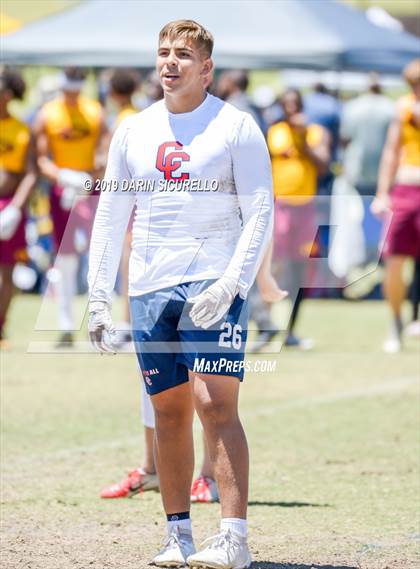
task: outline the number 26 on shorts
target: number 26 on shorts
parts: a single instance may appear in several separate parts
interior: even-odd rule
[[[236,350],[240,350],[242,343],[242,336],[241,338],[242,327],[238,324],[233,325],[228,322],[224,322],[221,326],[222,331],[219,337],[219,347],[228,348],[232,348],[232,347]]]

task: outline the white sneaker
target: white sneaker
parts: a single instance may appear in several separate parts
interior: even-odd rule
[[[400,352],[402,348],[402,328],[403,328],[401,320],[398,318],[394,318],[391,323],[388,337],[383,344],[383,352],[390,354],[396,354]]]
[[[415,320],[417,321],[413,321],[409,324],[407,326],[405,330],[406,335],[410,337],[420,337],[420,320]]]
[[[178,527],[175,526],[169,535],[162,549],[158,555],[156,555],[152,562],[155,565],[159,567],[185,567],[187,558],[188,557],[196,552],[191,533],[180,531]]]
[[[386,340],[383,344],[383,351],[388,354],[396,354],[400,352],[402,347],[400,338],[395,337],[391,337]]]
[[[208,539],[204,543],[211,541],[210,545],[203,550],[188,557],[187,561],[190,568],[195,569],[247,569],[251,566],[252,560],[246,539],[230,529],[221,531],[219,534]]]

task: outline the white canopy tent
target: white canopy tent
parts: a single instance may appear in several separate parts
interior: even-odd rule
[[[332,0],[202,0],[193,2],[188,0],[86,0],[74,8],[32,24],[1,40],[3,62],[13,64],[28,64],[153,67],[158,33],[162,26],[170,20],[183,18],[194,19],[204,24],[215,36],[215,62],[218,67],[271,68],[280,67],[343,70],[374,70],[390,73],[399,73],[405,64],[419,54],[419,39],[406,33],[377,26],[368,20],[364,13]]]

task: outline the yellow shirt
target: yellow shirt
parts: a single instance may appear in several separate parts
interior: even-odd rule
[[[415,96],[411,94],[401,98],[398,103],[400,111],[401,127],[401,148],[400,165],[420,167],[420,128],[414,124],[413,115],[413,107],[415,103]]]
[[[30,140],[30,129],[26,124],[12,116],[0,120],[0,169],[15,173],[21,173],[25,172],[27,151]]]
[[[117,116],[116,121],[116,126],[119,126],[122,121],[129,116],[136,114],[140,111],[133,106],[129,106],[122,109],[120,111]]]
[[[280,122],[269,127],[267,138],[268,147],[272,158],[273,180],[275,197],[280,198],[289,204],[302,205],[311,201],[317,190],[317,171],[315,166],[303,152],[304,141],[302,135],[296,132],[285,122]],[[309,146],[316,146],[322,141],[323,133],[323,128],[318,125],[312,124],[307,127],[306,141]]]
[[[94,169],[95,151],[100,131],[102,111],[99,102],[80,96],[76,106],[67,106],[63,98],[58,98],[46,104],[43,109],[47,134],[53,161],[58,167],[86,171]]]

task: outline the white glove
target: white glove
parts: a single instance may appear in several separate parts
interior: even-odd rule
[[[77,189],[73,187],[69,186],[65,186],[60,197],[60,205],[63,209],[67,211],[71,210],[72,207],[74,202],[77,195]]]
[[[112,354],[116,354],[116,349],[114,345],[114,341],[115,330],[107,303],[98,301],[89,303],[89,315],[88,328],[90,341],[95,350],[101,353]]]
[[[0,213],[0,240],[9,240],[14,234],[22,218],[22,214],[21,209],[11,204],[7,206]]]
[[[223,318],[230,308],[235,297],[236,293],[236,283],[230,279],[222,277],[197,296],[189,299],[187,301],[194,304],[190,312],[190,316],[195,326],[200,327],[204,329],[208,329]]]
[[[92,187],[92,178],[88,173],[69,169],[60,169],[57,179],[58,184],[64,188],[60,200],[60,204],[63,209],[69,211],[72,207],[75,199],[79,191],[89,191]]]
[[[370,206],[370,209],[373,214],[379,218],[384,218],[387,213],[389,213],[391,204],[389,195],[377,195],[373,200]]]
[[[91,189],[88,184],[92,184],[92,177],[86,172],[68,169],[60,169],[57,179],[59,185],[65,188],[70,187],[76,190],[84,190]]]

